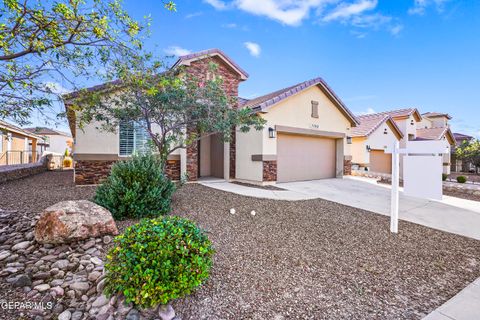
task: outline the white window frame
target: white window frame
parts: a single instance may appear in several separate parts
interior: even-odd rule
[[[141,129],[145,130],[145,139],[148,140],[144,143],[147,144],[150,139],[147,132],[142,125],[137,122],[132,121],[133,127],[133,140],[132,153],[128,154],[122,154],[121,149],[122,151],[122,145],[121,147],[122,139],[120,130],[121,124],[119,124],[118,129],[118,135],[119,147],[118,156],[122,158],[128,158],[133,156],[138,151],[137,146],[137,130]]]

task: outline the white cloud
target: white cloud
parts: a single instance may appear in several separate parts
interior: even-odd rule
[[[414,15],[423,15],[429,6],[434,6],[439,13],[443,12],[445,8],[445,4],[451,0],[414,0],[414,5],[408,11],[409,14]]]
[[[190,54],[191,52],[190,50],[177,46],[171,46],[167,48],[163,51],[168,55],[179,56],[182,56]]]
[[[261,53],[261,48],[259,44],[252,42],[245,42],[244,45],[248,50],[252,56],[257,57],[259,57]]]
[[[235,23],[230,23],[222,25],[223,28],[227,28],[232,29],[236,28],[239,26]]]
[[[187,14],[185,17],[185,19],[190,19],[195,17],[202,16],[203,14],[203,12],[193,12],[195,13]]]
[[[227,4],[224,1],[220,0],[204,0],[204,2],[209,4],[215,8],[215,9],[220,10],[224,10],[228,8]]]
[[[369,11],[375,9],[378,3],[378,0],[361,0],[354,3],[341,3],[333,10],[322,19],[327,22],[337,20],[345,20],[355,16],[357,16],[365,12],[365,11]]]
[[[367,115],[376,113],[376,111],[372,108],[367,108],[366,110],[359,112],[358,111],[358,115]]]
[[[57,82],[45,82],[44,84],[44,88],[52,93],[61,95],[64,94],[68,93],[72,90],[67,89]]]
[[[392,27],[391,26],[390,33],[395,36],[399,34],[403,29],[404,28],[403,25],[399,24],[396,25]]]

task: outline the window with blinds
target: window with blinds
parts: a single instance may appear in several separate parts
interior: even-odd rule
[[[149,135],[143,124],[144,123],[140,123],[131,121],[122,121],[119,125],[119,156],[130,156],[134,154],[142,154],[147,152],[149,147]]]

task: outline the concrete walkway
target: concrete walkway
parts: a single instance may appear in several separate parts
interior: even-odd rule
[[[480,278],[479,278],[461,291],[451,299],[424,318],[422,320],[476,320],[480,319]]]
[[[252,197],[282,200],[304,200],[321,198],[385,215],[390,215],[390,189],[388,185],[380,185],[371,179],[355,177],[350,177],[343,179],[330,179],[298,182],[282,183],[276,184],[285,191],[268,190],[239,185],[220,180],[200,181],[201,184],[217,189]],[[428,200],[405,196],[401,192],[400,199],[400,210],[399,215],[400,219],[423,225],[428,227],[469,237],[480,240],[480,202],[472,201],[446,196],[442,201]]]

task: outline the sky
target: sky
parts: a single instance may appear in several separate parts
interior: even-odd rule
[[[124,8],[138,20],[150,13],[152,17],[151,37],[147,41],[147,48],[159,55],[181,55],[211,48],[220,48],[251,75],[240,87],[240,97],[251,98],[317,77],[322,77],[354,113],[362,114],[411,107],[417,107],[422,113],[430,111],[449,113],[453,118],[451,122],[453,131],[480,137],[480,1],[474,0],[230,0],[177,0],[177,13],[167,12],[158,0],[124,0]]]

